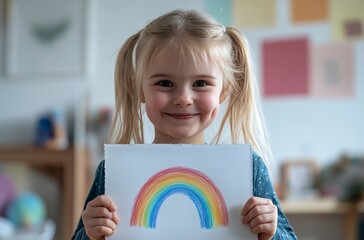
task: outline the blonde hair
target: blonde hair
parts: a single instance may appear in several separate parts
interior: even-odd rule
[[[128,38],[119,51],[117,58],[115,70],[115,100],[116,104],[115,114],[111,130],[111,142],[120,144],[139,143],[144,143],[143,124],[143,112],[141,100],[141,82],[145,71],[152,57],[165,51],[172,50],[178,50],[180,54],[176,54],[182,60],[188,55],[196,62],[209,60],[222,70],[224,81],[224,94],[226,94],[226,111],[223,117],[218,131],[211,143],[218,144],[225,127],[229,124],[232,143],[244,143],[251,144],[254,150],[267,162],[271,157],[270,149],[260,107],[259,97],[252,71],[252,66],[248,43],[237,30],[231,27],[226,28],[208,15],[196,10],[175,10],[159,17],[151,22],[138,32]]]

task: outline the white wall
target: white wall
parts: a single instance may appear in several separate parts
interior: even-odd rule
[[[89,46],[89,74],[86,78],[42,79],[26,79],[16,80],[8,79],[4,76],[2,67],[0,75],[0,143],[8,143],[29,142],[33,140],[35,120],[39,113],[53,107],[63,108],[73,104],[79,100],[80,93],[85,91],[89,92],[90,107],[92,111],[103,105],[113,105],[114,98],[113,75],[115,55],[124,40],[129,36],[144,26],[148,21],[161,14],[176,7],[191,8],[204,8],[204,0],[194,1],[190,0],[172,1],[162,0],[154,1],[142,0],[136,1],[108,0],[102,1],[90,0],[91,7],[90,30],[88,36]],[[271,136],[273,151],[277,161],[289,158],[311,157],[324,164],[335,159],[343,152],[356,153],[364,153],[364,128],[362,124],[364,120],[364,70],[360,66],[364,59],[364,42],[356,42],[354,46],[355,58],[355,95],[349,98],[339,99],[314,99],[307,97],[291,97],[263,100],[264,111]],[[291,25],[289,18],[289,0],[278,0],[277,15],[277,25],[271,28],[247,29],[241,29],[248,39],[251,45],[257,67],[257,76],[260,80],[260,47],[263,40],[283,36],[294,36],[307,34],[313,44],[330,41],[330,23]],[[1,56],[4,56],[4,28],[3,23],[0,32]],[[277,176],[278,163],[272,169],[273,173]],[[4,66],[4,58],[0,57],[0,64]]]

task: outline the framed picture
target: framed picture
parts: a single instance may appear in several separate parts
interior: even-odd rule
[[[85,74],[86,68],[87,39],[88,5],[88,0],[64,0],[60,1],[56,0],[8,0],[7,4],[6,39],[6,48],[5,71],[7,77],[12,78],[48,77],[55,76],[81,76]]]
[[[281,168],[281,197],[285,199],[302,199],[300,200],[315,197],[318,195],[319,168],[317,164],[314,160],[287,160],[282,163]]]

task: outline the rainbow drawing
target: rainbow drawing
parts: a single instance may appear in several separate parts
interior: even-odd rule
[[[222,226],[227,226],[229,223],[228,213],[225,201],[221,193],[210,178],[201,172],[193,169],[182,167],[172,167],[161,171],[152,176],[143,186],[136,197],[131,216],[130,225],[133,226],[139,226],[149,228],[156,228],[156,222],[159,209],[166,198],[174,194],[183,194],[193,201],[197,209],[199,215],[201,228],[209,229]]]

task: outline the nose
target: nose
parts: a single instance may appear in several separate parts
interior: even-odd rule
[[[182,91],[177,92],[173,100],[173,104],[177,106],[187,106],[192,104],[193,102],[192,92],[191,94],[190,91],[186,89],[180,90]]]

